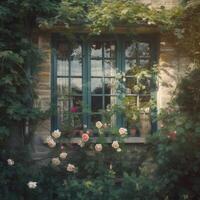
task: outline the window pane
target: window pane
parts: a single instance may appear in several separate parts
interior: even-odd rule
[[[103,97],[101,96],[92,96],[92,110],[91,108],[92,112],[98,112],[103,109],[103,105],[102,107],[103,103]]]
[[[82,76],[82,60],[71,60],[71,76]]]
[[[68,76],[69,72],[69,63],[67,59],[65,60],[57,60],[57,75],[60,76]]]
[[[105,96],[105,102],[104,109],[108,109],[107,108],[111,106],[109,105],[115,105],[116,103],[116,96]]]
[[[91,60],[91,76],[103,76],[102,61],[103,60]]]
[[[102,57],[102,42],[96,41],[97,42],[93,42],[93,44],[91,46],[91,57],[93,58],[96,57],[94,58],[101,57]]]
[[[146,57],[150,56],[150,48],[148,43],[144,43],[140,42],[139,44],[138,42],[138,53],[140,57]]]
[[[111,95],[116,94],[116,82],[114,78],[105,78],[104,81],[105,81],[104,84],[104,93],[107,94],[113,94]]]
[[[103,90],[102,85],[102,79],[100,78],[92,78],[91,81],[91,92],[94,94],[102,94]]]
[[[108,41],[104,43],[104,57],[107,58],[111,58],[115,57],[115,46],[116,46],[114,42],[110,41]]]
[[[139,60],[140,66],[145,67],[150,67],[150,61],[147,59],[141,59]]]
[[[96,122],[98,121],[102,121],[102,116],[99,114],[93,114],[91,117],[92,127],[95,127]]]
[[[128,73],[130,69],[132,69],[135,65],[136,67],[136,60],[135,59],[131,60],[133,59],[129,60],[125,60],[125,73],[127,73]],[[129,74],[127,74],[127,75],[128,75]]]
[[[78,94],[82,94],[82,78],[72,78],[70,79],[71,83],[71,94],[73,95]]]
[[[105,77],[108,76],[115,76],[116,72],[116,65],[115,60],[105,60],[104,63]]]
[[[73,48],[75,49],[73,49],[71,55],[71,59],[81,59],[82,55],[82,49],[81,45],[76,45],[78,46]]]
[[[137,90],[137,85],[136,87],[137,82],[136,78],[128,77],[127,76],[125,84],[126,86],[126,94],[134,94],[139,92],[139,90]]]
[[[137,53],[136,48],[136,43],[131,42],[127,42],[125,45],[125,57],[130,58],[135,58],[136,56],[136,51]]]
[[[69,91],[68,78],[57,78],[57,95],[60,96],[64,96],[69,94]]]
[[[73,113],[81,112],[82,110],[82,96],[74,96],[70,98],[70,112]]]

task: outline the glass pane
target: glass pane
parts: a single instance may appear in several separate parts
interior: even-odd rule
[[[82,96],[74,96],[70,98],[70,112],[73,113],[81,112],[82,110]]]
[[[82,76],[82,60],[71,60],[71,76]]]
[[[111,95],[116,94],[116,82],[114,78],[105,78],[104,81],[105,81],[104,86],[104,93],[107,94],[113,94]]]
[[[136,51],[137,53],[136,48],[136,43],[131,42],[127,42],[125,45],[125,57],[129,58],[133,58],[134,57],[135,59],[136,55]]]
[[[57,60],[57,75],[60,76],[68,76],[69,72],[69,64],[68,60]]]
[[[116,72],[116,67],[115,60],[105,60],[104,63],[105,77],[108,76],[115,76]]]
[[[57,95],[60,96],[64,96],[69,94],[69,91],[68,78],[57,78]]]
[[[114,42],[110,41],[108,41],[104,43],[104,57],[107,58],[111,58],[115,57],[115,46],[116,46]]]
[[[134,94],[139,92],[139,88],[137,91],[137,85],[136,87],[137,80],[136,79],[131,77],[127,77],[126,80],[125,84],[126,86],[126,94]]]
[[[103,97],[101,96],[92,96],[92,109],[91,107],[92,112],[98,112],[103,109],[103,105],[102,107],[103,103]]]
[[[150,48],[148,43],[144,43],[140,42],[142,43],[138,43],[138,55],[141,57],[146,57],[150,56]]]
[[[72,78],[70,79],[71,83],[71,94],[73,95],[78,94],[82,94],[82,78]]]
[[[81,59],[82,55],[82,49],[81,45],[76,46],[78,47],[74,47],[74,49],[72,51],[71,55],[71,59]]]
[[[93,44],[91,46],[91,57],[93,58],[96,57],[94,58],[98,57],[102,57],[102,42],[96,41],[97,42],[93,42]]]
[[[130,73],[129,72],[129,70],[136,66],[136,60],[134,59],[132,60],[125,60],[125,73]],[[128,75],[129,74],[127,74],[127,75]]]
[[[104,109],[106,109],[110,107],[111,105],[115,105],[116,103],[116,96],[105,96],[105,102]]]
[[[102,94],[103,90],[102,86],[102,82],[101,78],[92,78],[91,81],[91,92],[94,94]]]
[[[139,60],[140,66],[145,67],[150,67],[150,63],[149,59],[141,59]]]
[[[103,60],[91,60],[91,76],[103,76],[102,61]]]

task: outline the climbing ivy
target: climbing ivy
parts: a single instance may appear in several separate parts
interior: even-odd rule
[[[41,1],[37,0],[33,1],[25,0],[2,0],[0,6],[0,58],[0,89],[1,93],[0,98],[0,138],[1,144],[4,144],[4,140],[11,134],[17,134],[17,132],[22,132],[22,130],[26,121],[30,121],[36,119],[41,114],[40,110],[33,107],[33,100],[36,96],[34,89],[34,75],[37,70],[38,65],[42,59],[42,54],[35,44],[36,43],[34,30],[37,28],[37,18],[42,17],[48,18],[56,15],[59,0],[47,0]]]

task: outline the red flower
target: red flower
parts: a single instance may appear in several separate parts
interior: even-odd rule
[[[82,135],[82,140],[83,142],[87,142],[89,139],[89,135],[85,133],[83,134]]]
[[[70,112],[74,113],[78,112],[78,107],[77,106],[73,106],[72,108],[71,106]]]

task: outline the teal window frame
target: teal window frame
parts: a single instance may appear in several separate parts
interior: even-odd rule
[[[83,88],[83,101],[88,103],[89,107],[91,107],[91,85],[90,81],[91,77],[91,57],[90,59],[91,51],[90,46],[91,42],[96,41],[116,41],[116,65],[118,70],[124,72],[125,70],[125,42],[133,40],[137,42],[144,42],[149,43],[151,51],[150,50],[151,65],[157,64],[158,60],[159,44],[159,39],[158,35],[152,34],[145,34],[137,36],[128,36],[125,34],[111,34],[113,35],[106,34],[103,36],[93,37],[89,39],[87,36],[82,34],[80,39],[82,44],[82,54],[84,55],[84,59],[82,56],[82,68],[83,84],[82,82]],[[63,37],[58,33],[52,34],[51,47],[52,52],[51,57],[51,102],[53,113],[51,119],[51,131],[59,128],[57,109],[57,58],[56,47],[60,37]],[[151,82],[151,90],[150,94],[152,99],[156,102],[157,98],[156,76],[153,76]],[[151,110],[151,115],[153,120],[151,120],[151,133],[155,132],[157,129],[157,118],[156,120],[157,112],[156,108],[153,110]],[[91,122],[91,116],[87,113],[83,113],[83,124],[89,125]],[[123,115],[117,115],[117,121],[116,123],[119,127],[124,125]],[[80,34],[76,37],[79,38]]]

